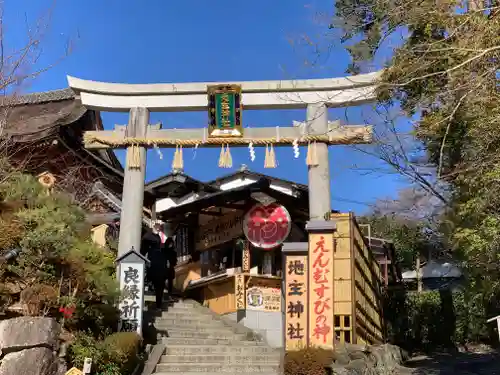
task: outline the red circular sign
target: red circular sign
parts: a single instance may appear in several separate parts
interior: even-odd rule
[[[291,229],[291,217],[287,210],[284,206],[273,203],[266,206],[258,204],[250,209],[245,216],[243,224],[244,233],[253,246],[265,249],[270,249],[279,245],[285,241],[289,234]]]

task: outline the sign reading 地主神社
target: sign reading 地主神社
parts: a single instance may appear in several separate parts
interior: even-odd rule
[[[308,342],[308,321],[307,306],[308,280],[307,255],[285,255],[285,261],[286,269],[284,270],[285,274],[285,306],[286,310],[285,321],[285,344],[286,350],[298,350],[307,346]]]
[[[246,237],[253,246],[264,249],[272,249],[282,244],[287,238],[291,229],[291,218],[289,213],[285,207],[275,203],[267,205],[258,204],[251,208],[245,215],[243,223],[243,230]]]

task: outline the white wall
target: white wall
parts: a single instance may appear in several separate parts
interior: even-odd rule
[[[187,195],[178,199],[166,198],[158,200],[155,204],[157,213],[163,212],[173,207],[192,202],[202,196],[197,193],[191,193]],[[237,178],[239,179],[232,180],[220,185],[221,190],[225,191],[237,188],[251,184],[257,182],[257,179],[249,178]],[[272,184],[269,186],[273,189],[289,195],[294,196],[293,190],[289,187],[278,184]]]
[[[220,185],[221,190],[225,191],[228,190],[244,186],[249,185],[258,181],[257,179],[247,178],[240,178],[238,179],[232,180]],[[269,186],[273,189],[289,195],[293,196],[293,190],[290,188],[285,186],[281,186],[277,184],[272,184]]]
[[[179,205],[189,203],[199,198],[201,194],[194,193],[190,193],[185,196],[181,197],[177,199],[167,198],[160,199],[156,201],[155,206],[157,214],[158,213],[165,211],[172,207],[175,207]]]

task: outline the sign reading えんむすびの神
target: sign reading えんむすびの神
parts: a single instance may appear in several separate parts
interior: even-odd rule
[[[334,252],[333,247],[334,239],[332,233],[316,234],[309,233],[309,262],[310,266],[309,279],[310,294],[309,301],[310,306],[309,310],[310,344],[315,346],[329,348],[333,347],[334,337],[333,325],[334,325],[332,308],[334,299],[333,290],[333,260]]]
[[[241,87],[237,85],[214,85],[208,87],[209,134],[210,137],[243,137],[243,132],[241,118]]]

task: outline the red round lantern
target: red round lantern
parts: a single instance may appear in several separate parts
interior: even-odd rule
[[[253,246],[265,249],[271,249],[277,247],[285,241],[291,230],[291,218],[289,213],[285,207],[275,203],[273,203],[266,206],[258,204],[251,208],[246,214],[243,223],[243,229],[246,237]]]

